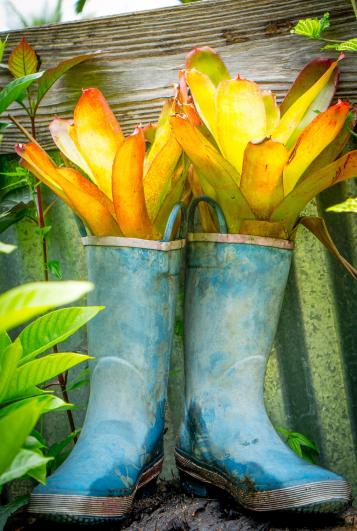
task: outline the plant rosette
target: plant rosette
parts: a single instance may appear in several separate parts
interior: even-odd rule
[[[184,193],[188,168],[187,160],[171,129],[169,121],[175,103],[172,99],[165,102],[157,125],[137,126],[131,136],[125,137],[115,116],[101,92],[95,88],[89,88],[84,90],[74,110],[73,120],[55,118],[49,126],[53,140],[66,161],[66,166],[57,166],[31,135],[27,132],[30,142],[26,144],[16,144],[15,149],[21,158],[21,165],[29,170],[58,196],[65,201],[85,225],[88,233],[94,236],[120,236],[152,240],[161,240],[169,215],[173,207],[181,198]]]
[[[297,226],[302,223],[318,237],[356,279],[357,273],[336,250],[322,218],[299,216],[303,209],[317,194],[334,184],[357,176],[357,150],[343,153],[356,120],[356,112],[347,101],[339,101],[330,107],[339,77],[339,62],[343,56],[335,60],[317,58],[307,64],[299,74],[282,103],[278,105],[274,94],[269,90],[263,90],[254,82],[238,76],[233,80],[218,53],[208,47],[193,49],[186,58],[186,70],[180,72],[177,98],[179,109],[170,121],[174,135],[194,166],[190,179],[193,196],[206,195],[217,201],[224,213],[230,233],[290,240],[294,239]],[[214,232],[215,221],[205,204],[201,211],[202,227],[211,227],[210,232]]]

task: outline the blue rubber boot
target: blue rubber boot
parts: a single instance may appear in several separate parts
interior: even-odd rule
[[[67,460],[49,477],[45,486],[37,485],[30,499],[29,511],[54,520],[92,524],[122,519],[130,512],[135,495],[140,488],[155,480],[160,472],[163,456],[164,415],[170,355],[175,321],[175,301],[185,239],[161,242],[126,238],[87,236],[83,242],[86,247],[89,278],[96,286],[87,299],[90,305],[105,305],[106,309],[88,324],[88,350],[95,358],[92,367],[90,397],[85,422],[79,439]],[[167,240],[170,234],[178,208],[168,221]]]
[[[351,496],[350,486],[343,478],[332,472],[308,463],[299,457],[282,442],[270,422],[264,406],[263,385],[267,362],[276,331],[292,257],[292,244],[288,241],[240,235],[188,233],[188,238],[185,298],[185,414],[175,458],[186,490],[196,495],[206,496],[212,486],[222,489],[231,495],[241,506],[254,511],[292,510],[296,511],[323,512],[338,511],[349,503]],[[223,215],[217,209],[221,232],[226,232]]]

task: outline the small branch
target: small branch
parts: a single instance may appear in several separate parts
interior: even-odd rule
[[[14,116],[9,114],[8,117],[8,118],[26,137],[29,140],[33,143],[39,145],[34,136],[30,134],[30,133]]]

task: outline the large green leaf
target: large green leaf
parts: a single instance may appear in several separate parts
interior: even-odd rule
[[[4,330],[8,330],[50,309],[69,303],[78,299],[93,289],[93,283],[82,281],[62,281],[60,282],[48,282],[30,283],[19,286],[0,295],[0,329]]]
[[[0,476],[0,486],[15,479],[20,478],[28,474],[33,477],[33,474],[29,474],[32,470],[35,474],[36,480],[39,476],[41,481],[43,484],[43,475],[38,474],[39,470],[38,469],[44,465],[46,467],[47,463],[53,459],[52,457],[47,457],[37,452],[26,449],[21,449],[17,454],[9,466]]]
[[[0,351],[0,403],[4,400],[11,383],[14,377],[18,361],[22,353],[22,349],[21,342],[17,339],[14,343],[10,343],[6,348]]]
[[[60,62],[57,66],[46,70],[38,84],[37,97],[35,106],[36,110],[40,102],[47,92],[58,79],[69,70],[75,66],[89,59],[96,57],[100,53],[99,51],[94,53],[82,55]]]
[[[9,466],[22,446],[26,438],[34,427],[39,417],[52,400],[52,397],[44,395],[17,403],[8,414],[0,418],[0,474],[2,474]]]
[[[47,392],[40,390],[42,392],[37,396],[26,397],[23,399],[15,401],[17,402],[12,402],[0,408],[0,418],[4,417],[17,409],[21,405],[30,402],[35,398],[43,397],[45,396],[47,400],[43,405],[41,413],[46,413],[52,411],[62,411],[68,409],[73,409],[76,407],[71,404],[64,402],[62,399],[48,391]]]
[[[68,352],[67,353],[53,354],[48,355],[36,360],[31,361],[21,366],[16,369],[8,386],[4,400],[11,400],[25,394],[26,390],[44,382],[66,371],[76,365],[91,358],[90,356]]]
[[[27,75],[21,78],[16,79],[12,81],[5,86],[0,93],[0,113],[4,112],[9,106],[13,102],[21,97],[26,89],[36,80],[42,76],[43,72],[39,72]]]
[[[72,307],[54,311],[39,318],[24,329],[19,336],[23,349],[22,358],[20,362],[21,365],[31,360],[41,353],[46,351],[54,345],[64,341],[90,320],[100,311],[105,307]]]

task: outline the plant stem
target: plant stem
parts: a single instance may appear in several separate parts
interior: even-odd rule
[[[42,194],[40,186],[40,181],[38,181],[38,186],[36,186],[37,204],[38,210],[38,214],[39,226],[41,229],[45,227],[45,220],[43,206]],[[43,265],[44,278],[47,283],[49,279],[48,272],[48,262],[47,247],[46,238],[42,237]],[[62,396],[65,402],[69,402],[68,394],[66,388],[66,375],[62,374],[58,374],[58,379],[61,389]],[[72,413],[69,409],[66,412],[71,432],[75,431],[75,425]],[[36,130],[35,115],[33,114],[30,116],[31,120],[31,130],[32,136],[36,143]],[[53,353],[58,353],[58,348],[56,344],[53,348]],[[74,437],[72,442],[76,443],[77,439],[78,438]]]

